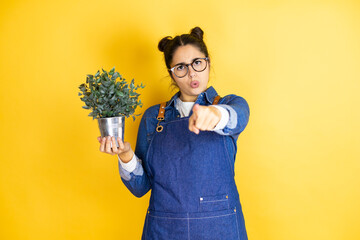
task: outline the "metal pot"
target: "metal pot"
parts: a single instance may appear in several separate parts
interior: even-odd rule
[[[110,136],[114,136],[116,140],[118,136],[119,137],[124,141],[124,129],[125,117],[123,116],[118,116],[120,117],[99,118],[98,119],[98,124],[102,138],[105,137]],[[116,142],[117,147],[119,147],[119,145],[117,141]]]

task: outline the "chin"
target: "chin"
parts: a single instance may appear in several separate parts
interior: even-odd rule
[[[192,92],[196,95],[198,95],[205,91],[206,90],[202,90],[198,88],[196,89]]]

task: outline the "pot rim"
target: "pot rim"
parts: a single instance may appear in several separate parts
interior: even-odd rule
[[[109,117],[95,118],[99,120],[100,119],[105,119],[118,118],[124,118],[127,116],[118,116],[114,117]]]

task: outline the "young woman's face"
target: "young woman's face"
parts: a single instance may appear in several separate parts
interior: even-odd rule
[[[206,68],[203,72],[198,72],[193,69],[191,65],[188,66],[188,72],[184,77],[180,78],[175,75],[174,72],[171,72],[173,78],[179,88],[181,93],[180,99],[185,102],[194,102],[199,94],[203,92],[207,89],[207,86],[209,78],[209,68],[210,70],[209,62],[206,62]],[[195,59],[200,58],[205,58],[204,54],[191,44],[188,44],[184,46],[179,46],[174,53],[172,61],[170,65],[171,69],[181,63],[184,64],[191,64]],[[197,65],[197,62],[193,63]]]

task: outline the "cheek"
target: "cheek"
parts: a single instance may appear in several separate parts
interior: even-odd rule
[[[186,88],[186,84],[183,82],[178,82],[177,84],[180,89],[185,89]]]
[[[203,79],[205,83],[206,81],[206,84],[209,80],[209,73],[208,72],[204,74]]]

